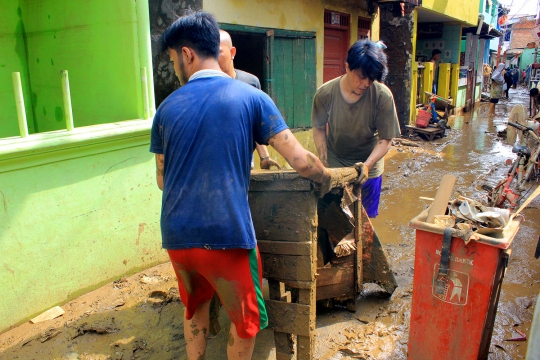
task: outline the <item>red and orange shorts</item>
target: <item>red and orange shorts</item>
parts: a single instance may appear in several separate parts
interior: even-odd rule
[[[236,329],[239,337],[244,338],[252,338],[269,324],[262,294],[262,268],[258,249],[241,249],[211,250],[195,248],[193,249],[167,250],[178,280],[180,296],[182,301],[186,308],[186,316],[188,320],[192,318],[198,306],[203,303],[211,300],[216,292]]]

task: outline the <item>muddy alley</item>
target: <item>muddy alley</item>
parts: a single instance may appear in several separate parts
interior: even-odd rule
[[[489,103],[480,103],[473,112],[453,118],[446,137],[429,142],[412,139],[415,146],[402,145],[396,141],[386,159],[380,215],[372,222],[383,243],[399,286],[390,299],[382,297],[379,286],[366,283],[364,291],[357,301],[357,311],[353,313],[344,308],[317,309],[316,359],[406,359],[414,266],[415,231],[408,227],[408,222],[430,204],[419,197],[434,197],[442,175],[450,173],[457,177],[453,198],[461,195],[478,200],[485,200],[486,192],[480,188],[484,184],[494,185],[508,170],[505,160],[514,156],[505,138],[498,136],[497,132],[504,129],[512,106],[520,102],[528,107],[528,94],[526,88],[510,89],[510,100],[503,100],[497,105],[495,117],[487,117]],[[65,311],[64,316],[37,324],[25,323],[0,335],[0,359],[185,359],[183,325],[183,305],[179,300],[175,275],[170,264],[163,264],[126,278],[119,279],[61,306]],[[513,243],[513,250],[503,284],[490,351],[490,359],[520,359],[525,357],[528,341],[504,341],[518,335],[518,330],[528,335],[540,286],[540,261],[533,257],[540,230],[540,197],[524,211],[525,219]],[[209,340],[207,359],[225,359],[229,322],[223,308],[220,315],[221,332]],[[253,359],[275,359],[273,331],[264,330],[258,335]],[[539,183],[531,183],[531,192]]]

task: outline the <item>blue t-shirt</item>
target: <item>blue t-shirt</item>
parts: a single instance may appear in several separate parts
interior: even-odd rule
[[[206,248],[210,249],[255,248],[256,240],[248,200],[251,157],[255,147],[255,141],[265,145],[271,137],[288,128],[272,100],[263,92],[240,81],[225,77],[214,76],[194,79],[171,94],[159,107],[154,118],[151,134],[150,152],[164,154],[164,182],[161,219],[162,242],[164,249]]]

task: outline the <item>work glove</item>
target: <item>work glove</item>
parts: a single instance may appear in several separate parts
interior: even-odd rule
[[[354,184],[358,186],[359,185],[360,186],[364,184],[368,179],[369,171],[368,167],[363,163],[359,162],[354,165],[354,167],[358,173],[358,179],[354,181]]]
[[[276,168],[281,169],[280,165],[274,160],[272,159],[268,156],[268,157],[261,158],[260,163],[260,168],[263,169],[269,169],[273,166],[278,167]]]

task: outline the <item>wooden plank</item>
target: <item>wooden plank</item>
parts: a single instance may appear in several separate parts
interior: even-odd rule
[[[294,355],[294,345],[292,337],[292,334],[285,333],[277,331],[274,331],[274,338],[276,349],[276,360],[289,360],[293,359]],[[285,292],[285,288],[284,284],[274,280],[269,280],[269,295],[271,300],[283,301],[290,302],[290,293],[291,292]],[[289,294],[288,299],[283,299],[287,297],[287,293]],[[280,316],[277,313],[276,316]]]
[[[252,179],[250,183],[249,192],[269,192],[274,191],[297,192],[309,192],[313,191],[314,187],[313,183],[307,179],[299,178],[294,180],[282,181],[257,181]]]
[[[293,180],[300,179],[306,180],[306,184],[310,184],[312,183],[308,180],[303,178],[293,170],[255,170],[251,172],[250,191],[255,191],[255,187],[258,182],[264,182],[264,181],[281,183],[284,185],[280,188],[275,188],[286,191],[290,188],[289,182]],[[337,168],[333,169],[332,187],[341,187],[358,177],[357,171],[352,167],[345,167],[341,168]],[[306,192],[308,190],[306,185]]]
[[[309,289],[314,285],[315,281],[300,281],[290,280],[284,279],[283,281],[285,285],[289,286],[293,288],[302,289]]]
[[[354,266],[339,267],[333,266],[331,267],[317,268],[317,277],[316,281],[317,287],[317,293],[319,293],[319,288],[323,286],[331,285],[341,283],[352,283],[354,280]]]
[[[313,264],[315,260],[308,256],[300,256],[278,255],[260,253],[263,266],[263,276],[268,279],[283,281],[289,280],[294,281],[315,281],[315,273]]]
[[[427,219],[426,223],[434,223],[435,215],[444,215],[448,206],[448,202],[453,192],[455,181],[456,183],[456,176],[449,174],[443,175],[443,177],[432,204],[429,210]]]
[[[278,179],[289,180],[298,179],[303,178],[296,171],[288,169],[284,170],[251,170],[251,180],[260,181],[273,181]]]
[[[354,277],[352,276],[350,277],[351,283],[342,283],[323,286],[317,288],[317,294],[316,301],[322,300],[338,298],[356,298],[356,294],[357,294],[356,290],[354,286]]]
[[[288,170],[252,170],[250,174],[250,186],[249,191],[311,191],[312,189],[311,180],[303,178],[295,170]]]
[[[299,294],[298,303],[301,304],[309,305],[309,331],[307,335],[302,334],[298,334],[297,339],[297,360],[310,360],[314,358],[314,350],[315,340],[314,336],[316,313],[316,287],[314,286],[309,289],[303,289],[299,290]]]
[[[252,217],[257,239],[262,240],[292,241],[299,242],[310,242],[316,235],[316,226],[317,222],[316,213],[317,199],[313,194],[306,192],[250,192],[248,196]]]
[[[363,231],[362,218],[363,206],[361,200],[361,195],[359,195],[357,200],[354,204],[354,212],[353,212],[355,219],[355,241],[357,245],[357,250],[355,256],[355,270],[356,290],[359,294],[363,289],[363,261],[362,263],[363,253],[362,237]]]
[[[310,327],[310,306],[302,304],[290,303],[272,300],[266,300],[265,302],[269,318],[269,327],[279,332],[307,336],[313,331]]]
[[[258,240],[257,243],[260,253],[279,255],[287,255],[306,256],[310,256],[311,252],[311,246],[313,246],[313,242],[282,242],[278,241]]]

